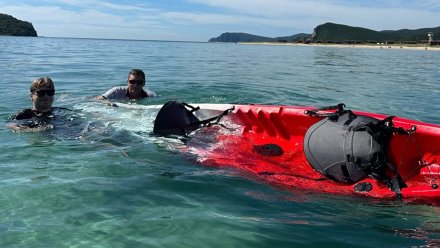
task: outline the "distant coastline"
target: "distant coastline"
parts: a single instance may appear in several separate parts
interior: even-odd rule
[[[350,48],[358,48],[381,49],[389,49],[398,50],[402,49],[407,50],[423,50],[436,51],[440,51],[440,46],[438,45],[434,46],[430,46],[426,44],[343,44],[321,43],[292,43],[270,42],[237,42],[237,44],[242,45],[261,45],[284,46],[301,46],[308,47],[306,46],[312,47],[310,46],[317,47],[327,47]]]
[[[439,46],[440,42],[439,36],[440,32],[440,27],[428,28],[421,28],[413,30],[406,29],[396,30],[389,30],[377,31],[365,28],[332,23],[325,23],[315,27],[312,34],[301,33],[289,36],[277,37],[273,38],[244,33],[224,33],[215,38],[211,38],[208,42],[231,42],[233,43],[244,42],[295,43],[335,45],[351,46],[364,45],[370,46],[383,45],[394,47],[396,45],[400,48],[422,45]]]

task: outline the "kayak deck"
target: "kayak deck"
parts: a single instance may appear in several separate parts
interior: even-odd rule
[[[351,185],[339,183],[326,178],[318,172],[314,170],[305,157],[303,149],[303,139],[308,128],[321,119],[305,115],[304,111],[312,108],[301,107],[253,105],[235,105],[234,111],[221,120],[222,126],[216,125],[198,130],[188,144],[188,149],[197,156],[202,164],[212,166],[225,166],[238,168],[252,173],[268,182],[292,188],[325,193],[351,195],[361,195],[376,198],[395,198],[396,194],[381,182],[371,178],[366,178],[357,183]],[[412,136],[396,135],[391,138],[388,154],[389,160],[397,166],[403,179],[408,187],[402,189],[403,199],[411,199],[415,198],[440,200],[440,190],[437,186],[437,180],[440,175],[440,126],[399,118],[394,118],[395,127],[402,127],[406,129],[416,126],[417,130]],[[212,109],[225,110],[229,105],[208,105]],[[360,112],[354,112],[382,119],[385,115]],[[207,140],[207,135],[211,144],[208,148],[200,144]],[[272,148],[281,148],[283,155],[277,154],[278,150]],[[207,106],[200,105],[202,110]],[[208,111],[206,115],[212,113]]]

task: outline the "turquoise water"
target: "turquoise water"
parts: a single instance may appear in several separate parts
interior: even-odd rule
[[[343,102],[350,108],[385,113],[440,124],[439,71],[440,52],[390,49],[367,49],[289,46],[259,46],[228,44],[80,39],[0,37],[0,82],[2,95],[0,102],[0,247],[434,247],[440,245],[440,208],[424,204],[417,205],[394,202],[378,202],[365,199],[310,194],[279,188],[237,170],[204,167],[174,149],[180,145],[149,136],[156,111],[137,108],[141,105],[161,104],[172,99],[198,103],[253,103],[321,106]],[[55,82],[57,93],[54,105],[73,109],[64,118],[67,123],[45,133],[14,133],[5,128],[8,116],[30,105],[28,91],[31,81],[39,76],[50,76]],[[147,75],[147,87],[158,94],[157,98],[147,99],[118,108],[113,108],[91,99],[114,86],[123,85],[131,68],[143,68]]]

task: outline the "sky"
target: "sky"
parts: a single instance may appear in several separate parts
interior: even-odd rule
[[[204,42],[225,32],[241,32],[270,37],[288,36],[299,33],[312,33],[315,27],[326,22],[330,22],[371,29],[376,31],[387,30],[414,29],[440,26],[440,0],[147,0],[141,1],[105,0],[0,0],[0,13],[11,15],[18,19],[31,22],[36,30],[39,36],[54,37],[126,39],[153,40],[188,41],[199,41]]]

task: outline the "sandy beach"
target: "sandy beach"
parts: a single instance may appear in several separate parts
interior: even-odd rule
[[[423,50],[436,51],[440,51],[440,46],[429,46],[422,44],[417,44],[413,45],[407,44],[340,44],[318,43],[312,43],[308,44],[300,43],[289,43],[267,42],[239,42],[236,44],[245,45],[262,45],[285,46],[303,46],[326,47],[350,48],[356,48],[379,49],[394,49],[417,50]]]

